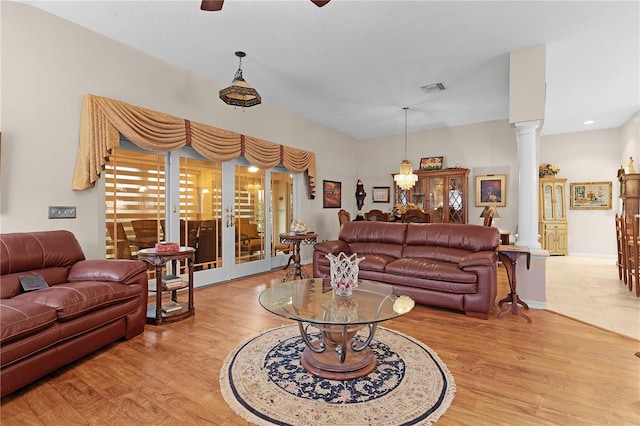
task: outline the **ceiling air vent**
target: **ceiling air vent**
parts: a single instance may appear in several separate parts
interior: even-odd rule
[[[437,83],[426,85],[421,87],[425,92],[430,93],[442,91],[446,90],[444,83],[439,82],[441,83]]]

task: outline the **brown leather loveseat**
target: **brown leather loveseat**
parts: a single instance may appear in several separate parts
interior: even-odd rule
[[[313,262],[314,277],[330,277],[330,265],[326,254],[344,252],[348,255],[356,253],[365,259],[359,263],[359,278],[388,283],[400,287],[418,303],[461,311],[472,317],[487,319],[495,302],[497,287],[497,250],[500,238],[497,228],[463,224],[433,223],[401,223],[360,221],[345,223],[341,228],[338,240],[319,242],[314,245]]]
[[[0,374],[1,396],[6,395],[61,367],[121,338],[129,339],[143,332],[146,320],[148,282],[145,263],[135,260],[86,260],[82,250],[74,235],[67,231],[45,231],[41,232],[0,234]],[[19,276],[41,275],[49,287],[30,291],[23,290]]]

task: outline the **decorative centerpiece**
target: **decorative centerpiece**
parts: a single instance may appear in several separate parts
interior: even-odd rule
[[[344,296],[352,295],[352,290],[358,286],[358,278],[359,268],[358,264],[366,258],[358,258],[356,253],[349,256],[343,252],[339,252],[337,256],[329,253],[324,256],[330,261],[330,282],[337,295]]]
[[[539,169],[539,177],[554,177],[560,170],[558,167],[548,163],[544,163],[546,164],[540,164]]]
[[[295,218],[292,223],[290,227],[290,231],[291,233],[302,234],[307,232],[307,226],[305,222],[301,219],[297,218]]]

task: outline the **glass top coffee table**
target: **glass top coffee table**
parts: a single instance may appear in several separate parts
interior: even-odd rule
[[[414,300],[393,285],[361,280],[350,296],[339,296],[332,288],[329,279],[320,279],[316,278],[285,282],[273,280],[271,286],[260,294],[259,303],[267,310],[282,317],[298,321],[300,333],[306,345],[301,358],[301,365],[310,373],[323,378],[335,380],[347,380],[367,375],[375,368],[376,362],[375,356],[369,345],[374,336],[378,323],[407,313],[414,307]],[[366,329],[367,333],[361,333],[358,338],[353,338],[360,329]]]

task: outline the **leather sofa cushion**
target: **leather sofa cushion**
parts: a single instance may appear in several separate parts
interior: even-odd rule
[[[475,252],[482,251],[496,251],[500,241],[500,234],[498,228],[465,224],[447,223],[408,223],[407,230],[406,246],[437,246],[461,249]]]
[[[402,223],[367,221],[355,221],[343,224],[339,233],[339,239],[344,241],[349,244],[353,242],[366,243],[387,243],[402,246],[404,243],[407,225]]]
[[[0,346],[12,341],[37,332],[49,326],[55,322],[57,318],[56,310],[52,307],[24,300],[9,299],[5,300],[0,300]]]
[[[93,310],[99,309],[106,306],[139,297],[142,289],[137,285],[127,285],[109,282],[82,281],[80,282],[68,283],[17,295],[11,300],[24,300],[49,306],[56,309],[59,320],[64,321],[72,319]]]
[[[458,268],[457,264],[447,262],[435,261],[430,259],[418,258],[402,258],[389,263],[384,272],[402,276],[410,276],[439,281],[444,281],[473,284],[477,282],[477,274],[464,271]]]
[[[48,231],[24,233],[12,233],[2,234],[2,244],[0,244],[0,274],[5,275],[12,273],[42,269],[49,267],[64,266],[69,266],[85,258],[81,248],[74,235],[68,231],[60,230],[56,231]]]
[[[406,246],[403,251],[402,257],[411,258],[422,258],[445,262],[454,263],[456,267],[461,260],[471,253],[467,250],[454,248],[435,246]]]
[[[36,274],[42,275],[47,284],[50,286],[67,282],[67,278],[69,271],[69,267],[50,267],[46,268],[3,275],[0,282],[0,299],[9,299],[23,292],[19,279],[19,275]]]
[[[41,367],[50,370],[51,366],[55,366],[58,356],[54,352],[54,358],[47,356],[42,357],[39,355],[46,351],[46,349],[54,346],[60,341],[59,326],[57,322],[33,334],[26,335],[21,338],[3,344],[0,353],[0,366],[4,369],[9,365],[30,357],[35,360],[38,364],[42,363]],[[3,380],[2,387],[6,386],[3,376]],[[18,374],[25,374],[23,372]]]
[[[94,259],[77,262],[71,266],[68,275],[68,282],[93,281],[113,281],[127,284],[136,280],[139,275],[146,272],[147,267],[147,263],[137,260],[125,260],[121,259],[116,262],[112,260],[102,259]]]
[[[358,266],[360,270],[379,271],[384,272],[387,265],[391,262],[395,261],[397,258],[393,257],[380,254],[367,254],[366,256],[362,256],[358,255],[358,258],[364,257],[364,260],[360,262]]]

